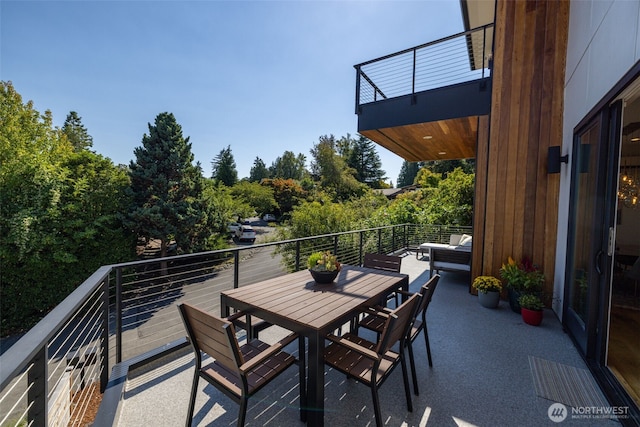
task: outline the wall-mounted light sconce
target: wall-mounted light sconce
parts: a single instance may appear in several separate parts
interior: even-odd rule
[[[560,173],[561,167],[561,163],[567,163],[568,165],[569,158],[568,154],[563,156],[560,155],[560,146],[552,146],[548,148],[548,159],[547,168],[548,174]]]

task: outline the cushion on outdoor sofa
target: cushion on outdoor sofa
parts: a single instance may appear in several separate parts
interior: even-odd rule
[[[472,244],[472,236],[465,234],[463,234],[460,238],[458,245],[461,246],[471,246]]]

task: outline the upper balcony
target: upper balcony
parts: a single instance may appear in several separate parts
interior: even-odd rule
[[[477,117],[489,114],[491,103],[491,79],[493,24],[483,26],[356,65],[356,113],[358,117],[358,132],[409,161],[475,158]]]

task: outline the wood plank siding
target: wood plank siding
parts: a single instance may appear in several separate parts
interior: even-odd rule
[[[540,0],[520,1],[498,0],[496,8],[492,102],[490,118],[480,117],[478,127],[477,164],[472,277],[483,274],[498,275],[501,264],[510,256],[519,261],[525,255],[543,267],[547,279],[546,292],[552,294],[555,263],[558,213],[559,174],[547,174],[547,147],[562,145],[562,125],[565,63],[569,18],[569,2]]]

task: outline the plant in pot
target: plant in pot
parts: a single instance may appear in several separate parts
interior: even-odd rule
[[[524,284],[526,272],[521,266],[517,264],[515,260],[509,255],[507,262],[502,264],[499,272],[501,277],[506,283],[508,291],[509,304],[512,310],[517,313],[520,313],[520,307],[518,303],[518,299],[524,290]]]
[[[337,257],[329,251],[322,251],[313,253],[308,257],[307,264],[310,272],[316,283],[320,283],[325,284],[333,282],[337,276],[341,268],[341,264],[337,261]]]
[[[539,326],[542,321],[543,315],[543,310],[544,306],[539,296],[534,294],[523,294],[518,300],[521,307],[521,313],[523,321],[528,324],[535,326]]]
[[[528,257],[523,257],[519,265],[512,257],[508,257],[507,263],[502,265],[500,271],[500,275],[507,283],[509,302],[511,308],[515,313],[520,313],[520,306],[518,300],[523,294],[533,294],[540,295],[542,291],[544,283],[544,276],[537,265],[533,264]]]
[[[498,306],[500,298],[500,293],[502,290],[502,284],[500,280],[493,276],[477,276],[471,285],[478,291],[478,301],[483,307],[490,308],[495,308]]]

